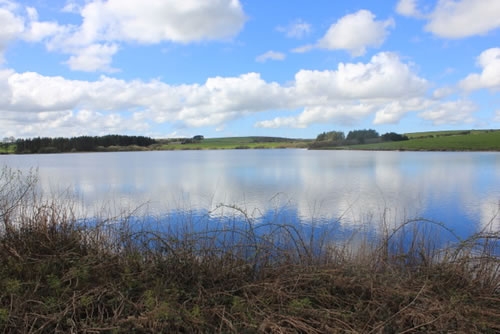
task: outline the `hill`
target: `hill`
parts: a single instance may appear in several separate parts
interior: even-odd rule
[[[193,150],[216,149],[260,149],[293,148],[307,148],[309,143],[313,140],[305,139],[298,139],[277,137],[249,136],[247,137],[233,137],[207,138],[202,140],[182,139],[160,139],[156,145],[151,149],[166,150]]]
[[[364,150],[397,150],[420,151],[500,151],[500,130],[459,130],[455,131],[440,131],[407,133],[405,134],[410,140],[392,142],[390,141],[385,142],[381,141],[375,143],[324,147],[321,149],[341,149]]]

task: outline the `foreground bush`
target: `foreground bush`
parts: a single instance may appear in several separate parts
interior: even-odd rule
[[[420,221],[408,222],[386,232],[380,239],[340,244],[327,242],[328,238],[307,238],[296,225],[274,221],[257,224],[247,217],[225,220],[216,226],[199,227],[190,224],[189,219],[181,226],[158,220],[155,228],[149,222],[139,227],[132,217],[86,221],[74,219],[72,211],[53,202],[26,200],[30,191],[14,193],[22,197],[3,201],[0,243],[0,330],[4,333],[172,333],[385,333],[438,332],[491,333],[500,331],[500,284],[496,233],[483,234],[441,249],[420,226],[433,223]],[[23,184],[31,188],[32,182]]]

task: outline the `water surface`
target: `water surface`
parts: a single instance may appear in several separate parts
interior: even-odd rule
[[[397,224],[407,219],[421,217],[445,224],[462,236],[487,228],[499,229],[500,189],[500,153],[439,152],[312,151],[291,149],[273,150],[168,151],[29,155],[14,155],[0,156],[0,164],[23,170],[38,168],[41,189],[47,194],[71,193],[83,206],[87,214],[93,214],[104,207],[108,210],[131,210],[138,208],[152,215],[160,215],[172,212],[201,212],[211,214],[230,214],[232,206],[252,217],[271,217],[277,213],[286,214],[290,219],[304,222],[337,221],[345,227],[365,226],[383,221],[387,224]]]

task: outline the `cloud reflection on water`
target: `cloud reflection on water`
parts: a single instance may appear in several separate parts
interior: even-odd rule
[[[176,210],[221,213],[220,204],[235,206],[255,216],[278,212],[284,207],[289,208],[303,221],[339,220],[343,225],[358,226],[381,222],[396,225],[407,219],[420,216],[442,222],[466,233],[484,228],[491,220],[493,228],[500,228],[498,217],[500,194],[500,155],[496,153],[314,151],[301,150],[228,150],[224,151],[180,151],[101,153],[17,156],[2,156],[0,163],[23,169],[38,167],[41,187],[48,192],[72,190],[83,203],[83,211],[95,212],[107,205],[113,210],[133,210],[139,206],[149,214],[157,215]]]

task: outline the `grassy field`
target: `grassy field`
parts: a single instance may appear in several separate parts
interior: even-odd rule
[[[332,147],[330,148],[337,149],[376,150],[443,151],[500,151],[500,130],[469,130],[465,131],[439,131],[412,133],[405,134],[411,140],[396,142],[383,142],[371,144],[355,145]],[[296,139],[272,137],[228,137],[224,138],[208,138],[196,143],[183,144],[179,141],[165,140],[160,140],[160,143],[149,148],[151,149],[164,150],[193,150],[216,149],[265,149],[288,148],[306,148],[314,140],[302,139]]]
[[[274,137],[258,137],[252,136],[250,137],[236,137],[214,138],[207,138],[198,142],[194,143],[183,144],[179,141],[175,141],[169,140],[168,143],[164,140],[158,140],[161,142],[152,147],[152,149],[165,150],[192,150],[215,149],[260,149],[283,148],[307,148],[307,145],[310,140],[295,139]]]
[[[395,333],[498,333],[500,329],[500,284],[499,233],[487,230],[443,248],[435,246],[441,244],[426,227],[441,225],[423,220],[406,221],[396,228],[388,228],[375,240],[349,240],[345,243],[326,242],[321,236],[309,238],[287,222],[270,220],[258,224],[242,210],[247,224],[200,230],[191,226],[186,212],[186,225],[176,229],[142,229],[127,216],[107,218],[103,215],[99,220],[76,221],[71,207],[57,200],[43,202],[35,196],[36,176],[25,176],[3,168],[0,178],[0,331],[6,333]],[[267,228],[265,234],[255,232],[263,226]],[[159,222],[159,226],[168,227],[168,222]]]
[[[15,144],[6,144],[2,143],[1,145],[0,143],[0,154],[10,154],[14,153],[16,148]]]
[[[371,144],[355,145],[343,147],[338,147],[346,149],[373,150],[385,150],[434,151],[500,151],[500,130],[493,131],[481,130],[474,130],[472,131],[454,131],[432,132],[410,133],[406,134],[411,140],[396,142],[384,142]]]

